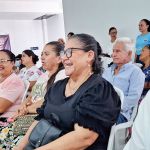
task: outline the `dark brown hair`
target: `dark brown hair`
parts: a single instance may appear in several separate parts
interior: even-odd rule
[[[83,34],[75,34],[69,38],[72,39],[76,39],[80,42],[81,42],[83,46],[82,48],[85,49],[82,51],[88,52],[90,50],[94,51],[95,55],[95,57],[94,61],[92,65],[92,71],[96,74],[102,74],[103,69],[102,68],[101,56],[102,50],[100,44],[96,41],[94,37],[90,35],[82,33]]]
[[[149,33],[150,31],[150,21],[147,19],[143,19],[140,21],[144,21],[146,24],[147,25],[149,26],[147,30]]]
[[[60,55],[60,51],[64,50],[64,45],[57,41],[53,41],[46,44],[47,47],[49,45],[54,46],[54,51],[58,57]],[[55,78],[58,72],[63,69],[63,65],[64,64],[60,63],[57,70],[49,79],[47,83],[47,90],[51,87],[55,80]]]

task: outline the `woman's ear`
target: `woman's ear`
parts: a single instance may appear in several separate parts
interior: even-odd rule
[[[29,56],[31,61],[33,62],[32,56]]]
[[[58,56],[57,58],[57,62],[59,65],[62,61],[60,56]]]
[[[94,59],[95,55],[94,51],[90,50],[89,52],[88,50],[88,58],[89,62],[92,62]]]

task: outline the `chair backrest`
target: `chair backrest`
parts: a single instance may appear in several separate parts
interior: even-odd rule
[[[136,117],[138,110],[139,104],[137,104],[133,109],[130,121],[134,121]]]
[[[22,103],[26,97],[26,95],[27,95],[30,84],[31,83],[27,80],[25,80],[24,83],[25,87],[25,91],[23,96],[22,99]]]
[[[115,129],[116,125],[114,124],[111,128],[111,130],[108,143],[107,150],[113,150],[114,148],[113,149],[114,144],[114,140],[115,136],[114,137],[115,131]]]
[[[139,63],[134,63],[137,67],[142,68],[143,64]]]
[[[124,99],[124,94],[122,90],[115,86],[113,86],[115,90],[119,96],[121,101],[121,107],[122,107]]]
[[[128,130],[131,126],[132,127],[134,119],[135,119],[137,113],[138,107],[138,105],[134,107],[133,112],[131,116],[131,117],[130,121],[116,125],[113,125],[111,129],[110,135],[108,143],[107,150],[123,150],[124,147],[126,142],[126,139],[128,135]],[[115,91],[116,91],[120,98],[122,105],[124,100],[124,95],[122,90],[114,86]]]
[[[138,109],[138,105],[136,105],[133,110],[133,113],[132,113],[130,121],[116,125],[113,125],[111,129],[109,140],[107,150],[123,150],[124,146],[125,146],[127,137],[128,137],[129,131],[128,129],[132,127],[133,123],[137,113]]]
[[[128,122],[116,125],[113,125],[111,129],[109,140],[107,148],[107,150],[123,150],[124,147],[126,143],[126,141],[128,134],[128,130],[131,126],[132,128],[133,121],[128,121]]]

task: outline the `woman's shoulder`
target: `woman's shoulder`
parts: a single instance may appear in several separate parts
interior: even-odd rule
[[[68,80],[69,80],[68,76],[67,78],[61,79],[55,82],[55,83],[51,86],[55,88],[61,86],[66,85]]]
[[[61,93],[65,90],[65,87],[69,78],[65,78],[65,79],[60,80],[56,82],[47,90],[47,94],[57,95]]]
[[[95,87],[99,87],[100,86],[104,87],[108,86],[112,86],[107,80],[102,77],[102,75],[98,74],[96,75],[94,75],[93,80],[94,82],[95,80],[96,85],[95,83]]]
[[[42,75],[42,73],[38,67],[34,65],[35,66],[33,66],[26,71],[31,71],[41,73]]]
[[[67,78],[66,74],[65,73],[65,69],[61,69],[63,70],[60,70],[57,74],[55,78],[55,82],[56,82],[63,79]]]
[[[26,71],[27,70],[25,66],[24,68],[21,69],[19,73],[20,74]]]
[[[12,87],[14,84],[14,87],[18,86],[19,87],[24,87],[24,84],[20,77],[19,77],[14,73],[12,73],[5,81],[3,85],[5,86],[3,87],[7,86],[6,87],[11,85]]]

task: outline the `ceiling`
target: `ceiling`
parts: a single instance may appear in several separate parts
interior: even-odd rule
[[[35,20],[35,19],[37,20],[45,18],[46,19],[56,14],[62,13],[62,0],[0,0],[0,20]]]

